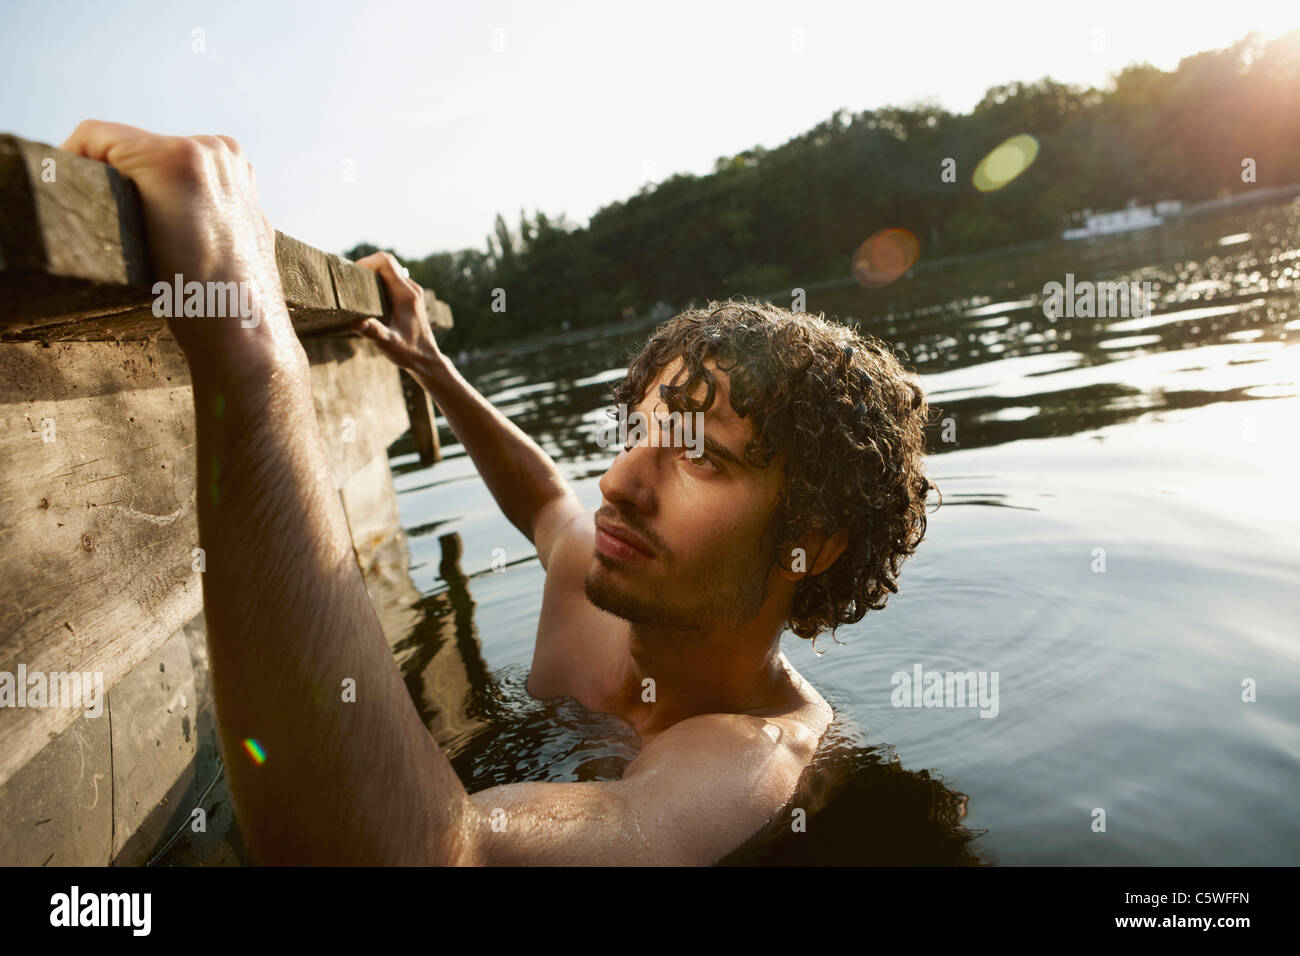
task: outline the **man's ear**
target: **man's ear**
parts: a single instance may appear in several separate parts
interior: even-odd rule
[[[830,568],[846,549],[849,536],[846,530],[841,529],[828,537],[823,532],[811,531],[802,536],[778,564],[777,572],[789,580],[796,581],[820,574]]]

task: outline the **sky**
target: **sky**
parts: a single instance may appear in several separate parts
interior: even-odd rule
[[[239,139],[256,168],[262,204],[276,228],[320,248],[339,253],[365,240],[408,257],[483,245],[498,211],[515,230],[522,208],[583,225],[598,208],[678,172],[708,174],[717,158],[759,145],[773,149],[841,110],[932,102],[954,112],[968,112],[991,85],[1043,77],[1098,87],[1129,62],[1173,69],[1186,54],[1227,46],[1253,29],[1271,37],[1300,26],[1297,0],[1061,3],[1055,0],[768,2],[559,2],[354,0],[350,2],[19,2],[0,0],[0,130],[57,146],[84,117],[122,122],[169,134],[227,134]]]

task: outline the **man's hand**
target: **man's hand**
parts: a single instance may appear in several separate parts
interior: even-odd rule
[[[354,325],[355,330],[376,342],[383,352],[398,366],[417,373],[426,373],[442,358],[427,317],[422,287],[408,277],[397,259],[389,253],[380,251],[358,260],[357,264],[375,271],[382,276],[393,307],[392,323],[386,326],[376,318],[362,319]]]
[[[387,252],[377,252],[356,262],[381,274],[394,309],[390,326],[372,317],[358,321],[353,328],[374,341],[395,364],[410,371],[418,383],[429,392],[454,434],[462,443],[482,478],[510,522],[536,545],[543,568],[548,565],[551,549],[562,528],[582,514],[583,506],[549,455],[469,384],[439,350],[426,315],[422,287],[406,276],[398,260]]]
[[[244,328],[240,316],[172,318],[168,323],[192,366],[218,364],[236,371],[254,357],[291,353],[301,349],[290,324],[276,265],[274,232],[258,201],[255,174],[240,145],[229,136],[165,136],[127,125],[90,120],[83,121],[60,148],[111,165],[136,184],[140,194],[157,277],[169,283],[179,273],[184,281],[249,283],[258,324]]]
[[[236,142],[221,137],[169,137],[122,125],[87,121],[63,148],[112,165],[135,182],[140,192],[156,271],[163,280],[180,273],[184,281],[252,283],[262,321],[247,329],[239,317],[173,317],[169,323],[190,364],[195,406],[199,543],[208,558],[202,584],[211,676],[224,764],[241,827],[255,861],[274,863],[367,863],[443,862],[461,860],[464,825],[472,811],[466,792],[411,701],[361,577],[339,493],[332,480],[314,408],[307,358],[288,319],[274,257],[274,237],[257,199],[253,173]],[[339,692],[348,680],[359,690],[354,701]]]

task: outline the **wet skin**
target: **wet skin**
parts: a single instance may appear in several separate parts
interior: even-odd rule
[[[805,573],[773,565],[761,534],[779,490],[781,468],[750,469],[737,462],[688,460],[683,449],[640,444],[621,453],[602,480],[598,518],[614,535],[602,536],[548,456],[466,382],[435,346],[419,289],[384,252],[360,261],[382,275],[395,310],[388,327],[369,319],[356,327],[429,390],[506,515],[535,545],[547,576],[529,691],[537,697],[571,696],[593,709],[624,717],[638,731],[644,747],[619,781],[509,784],[470,794],[428,732],[406,691],[355,561],[345,515],[329,472],[312,402],[306,357],[289,321],[274,259],[274,235],[258,201],[253,170],[238,143],[226,137],[170,137],[123,125],[86,121],[63,148],[116,166],[140,191],[157,273],[193,280],[250,283],[261,320],[249,329],[237,318],[172,319],[167,323],[191,366],[199,473],[212,479],[198,490],[199,543],[208,557],[202,584],[218,726],[231,793],[251,855],[262,864],[708,864],[718,860],[783,810],[831,717],[830,708],[780,654],[778,640],[798,580],[824,570],[843,552],[844,538],[810,532],[799,542],[811,559]],[[738,459],[749,426],[731,413],[723,382],[705,436]],[[637,554],[613,538],[639,532],[649,553]],[[249,760],[243,742],[256,739],[266,759]],[[355,680],[356,702],[343,702],[340,685]]]

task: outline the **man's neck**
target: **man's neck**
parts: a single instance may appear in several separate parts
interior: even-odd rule
[[[704,632],[632,625],[630,633],[630,662],[623,684],[626,717],[642,736],[657,734],[683,719],[706,713],[740,713],[778,706],[789,699],[791,683],[779,649],[780,628],[758,618],[738,630]]]

